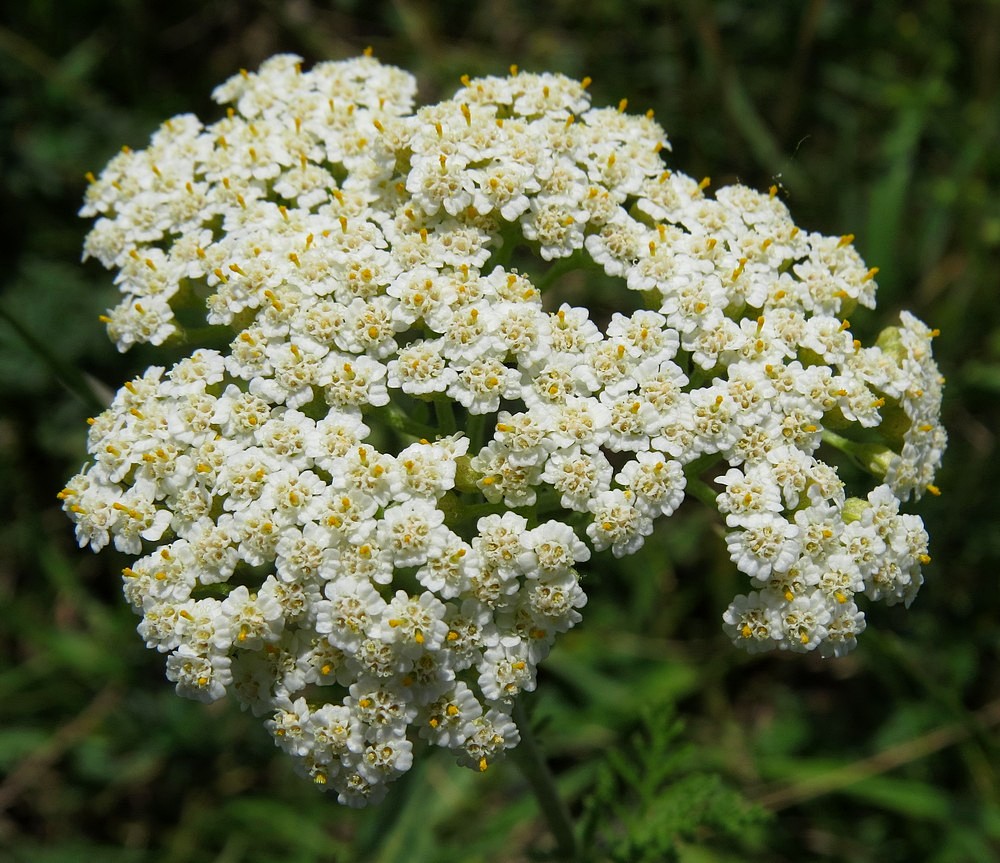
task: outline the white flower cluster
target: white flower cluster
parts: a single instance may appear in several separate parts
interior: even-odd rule
[[[257,715],[303,770],[351,806],[372,802],[410,766],[416,740],[448,748],[480,770],[519,740],[510,712],[558,634],[576,625],[586,600],[576,567],[597,550],[630,555],[690,491],[716,505],[727,521],[729,554],[757,589],[726,611],[726,628],[744,647],[845,652],[865,624],[853,597],[910,601],[920,583],[928,540],[919,517],[899,513],[899,503],[930,488],[946,440],[938,418],[941,387],[927,328],[909,314],[867,349],[852,337],[845,314],[874,303],[875,283],[850,241],[799,231],[776,196],[736,186],[717,191],[663,165],[666,136],[651,117],[591,107],[584,84],[547,73],[467,80],[451,100],[412,111],[413,78],[368,56],[302,69],[298,57],[282,55],[221,85],[214,97],[233,106],[210,127],[188,114],[166,121],[144,151],[124,150],[89,185],[83,215],[96,217],[85,251],[114,271],[124,299],[104,320],[121,350],[139,342],[202,344],[168,370],[157,366],[125,385],[90,429],[91,461],[61,494],[82,545],[114,547],[138,558],[123,574],[145,643],[167,655],[167,674],[182,695],[208,701],[230,692]],[[599,270],[631,289],[633,312],[595,321],[587,309],[550,300],[566,264]],[[847,498],[836,469],[816,455],[823,442],[861,461],[884,482],[863,499]],[[700,477],[724,461],[718,498]]]

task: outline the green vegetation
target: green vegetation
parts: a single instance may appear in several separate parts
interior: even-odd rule
[[[93,262],[78,263],[87,224],[76,217],[89,170],[98,171],[122,144],[141,148],[165,116],[190,110],[209,120],[218,115],[208,96],[215,83],[282,50],[314,60],[352,56],[370,44],[379,58],[417,73],[423,102],[449,95],[461,74],[503,74],[510,65],[591,77],[594,103],[653,109],[674,143],[669,161],[692,176],[780,189],[798,225],[830,234],[850,234],[870,265],[879,267],[879,310],[852,318],[852,329],[868,341],[903,307],[942,330],[934,349],[948,380],[944,415],[952,443],[938,482],[944,494],[919,504],[932,540],[927,582],[911,609],[869,607],[869,628],[850,657],[748,656],[729,645],[720,614],[743,584],[705,507],[684,507],[632,558],[597,557],[588,567],[585,621],[558,642],[525,706],[576,827],[582,861],[776,862],[805,860],[956,863],[1000,858],[1000,592],[994,588],[1000,547],[998,428],[1000,419],[1000,1],[768,3],[587,0],[444,2],[212,0],[151,4],[130,0],[29,0],[0,14],[0,223],[8,252],[0,299],[0,489],[0,861],[143,863],[394,863],[498,863],[550,859],[556,843],[513,757],[477,776],[441,753],[421,758],[379,808],[348,811],[295,776],[258,722],[227,702],[206,706],[176,698],[158,656],[143,647],[119,590],[122,556],[79,551],[55,495],[85,458],[85,421],[123,381],[164,356],[144,349],[118,356],[97,319],[116,296],[108,274]]]

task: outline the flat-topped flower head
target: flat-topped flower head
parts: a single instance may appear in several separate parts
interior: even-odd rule
[[[907,312],[869,348],[854,339],[847,315],[875,303],[875,281],[847,238],[799,231],[778,196],[737,186],[717,190],[666,165],[667,136],[651,116],[591,105],[585,83],[547,72],[463,80],[454,98],[414,110],[415,79],[368,56],[304,68],[299,57],[281,54],[215,89],[226,116],[211,124],[186,114],[164,122],[145,150],[124,150],[91,182],[80,214],[95,220],[84,251],[114,271],[121,301],[102,318],[119,349],[169,343],[188,356],[128,381],[90,428],[88,462],[60,494],[82,546],[113,546],[135,559],[122,580],[146,644],[166,655],[167,675],[182,695],[207,702],[230,694],[255,714],[305,775],[352,807],[374,802],[411,766],[417,739],[449,750],[465,765],[483,772],[520,739],[511,712],[559,634],[580,623],[587,600],[579,570],[598,552],[626,558],[691,494],[719,510],[731,559],[753,586],[723,614],[724,630],[745,649],[845,654],[866,627],[860,599],[912,602],[929,558],[923,524],[899,505],[930,491],[947,440],[939,419],[942,379],[931,354],[932,331]],[[620,312],[593,315],[561,277],[580,265],[624,292]],[[845,451],[875,477],[874,489],[841,477],[828,452]]]

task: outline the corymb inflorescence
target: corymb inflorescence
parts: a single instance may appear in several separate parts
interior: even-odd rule
[[[147,645],[165,654],[167,674],[180,694],[208,702],[229,693],[257,715],[305,773],[352,806],[374,801],[408,768],[419,740],[451,750],[467,766],[482,771],[520,738],[510,712],[558,635],[579,623],[586,600],[578,569],[597,551],[626,557],[690,494],[719,509],[731,559],[752,584],[724,613],[724,628],[740,647],[843,655],[866,624],[857,599],[910,602],[929,558],[923,522],[900,505],[930,490],[946,440],[939,418],[942,380],[931,354],[932,331],[906,312],[868,348],[853,337],[848,316],[875,303],[875,279],[850,240],[800,231],[777,196],[737,186],[717,190],[666,166],[667,136],[651,117],[591,106],[586,85],[551,73],[464,80],[453,99],[414,110],[412,76],[367,56],[303,69],[298,57],[282,55],[216,89],[227,115],[208,127],[191,114],[165,121],[145,150],[122,150],[89,185],[82,214],[95,219],[85,251],[113,271],[123,299],[104,319],[117,347],[167,343],[187,354],[169,368],[153,367],[123,386],[89,430],[90,461],[60,494],[82,545],[114,547],[134,557],[122,580]],[[560,278],[573,267],[620,286],[621,311],[598,316],[560,295]],[[845,452],[876,478],[852,498],[827,452]]]

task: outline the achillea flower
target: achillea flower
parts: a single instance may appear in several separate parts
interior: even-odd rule
[[[855,598],[911,602],[929,560],[923,523],[898,508],[932,486],[946,440],[939,418],[942,379],[931,356],[932,331],[907,312],[869,348],[854,340],[846,316],[874,304],[875,280],[850,241],[799,230],[776,195],[734,186],[706,195],[707,185],[664,166],[668,138],[651,117],[592,107],[584,84],[550,73],[466,80],[452,99],[414,111],[412,76],[367,57],[302,69],[300,58],[283,54],[217,88],[226,118],[207,126],[188,114],[164,122],[145,150],[123,150],[89,186],[82,214],[96,219],[84,251],[114,271],[123,299],[104,319],[120,350],[209,326],[212,340],[169,369],[154,367],[124,386],[89,431],[90,461],[61,494],[82,546],[114,546],[138,557],[123,575],[146,644],[167,654],[167,674],[182,695],[208,701],[230,693],[258,716],[305,773],[351,806],[375,802],[412,763],[412,743],[420,737],[481,771],[520,739],[510,711],[559,634],[579,623],[586,600],[577,566],[601,549],[628,556],[693,490],[725,516],[729,555],[755,588],[724,612],[724,629],[747,650],[847,652],[866,625]],[[589,263],[638,294],[641,310],[602,321],[546,294],[562,267]],[[881,484],[850,498],[835,468],[822,460],[824,441],[866,463]]]

